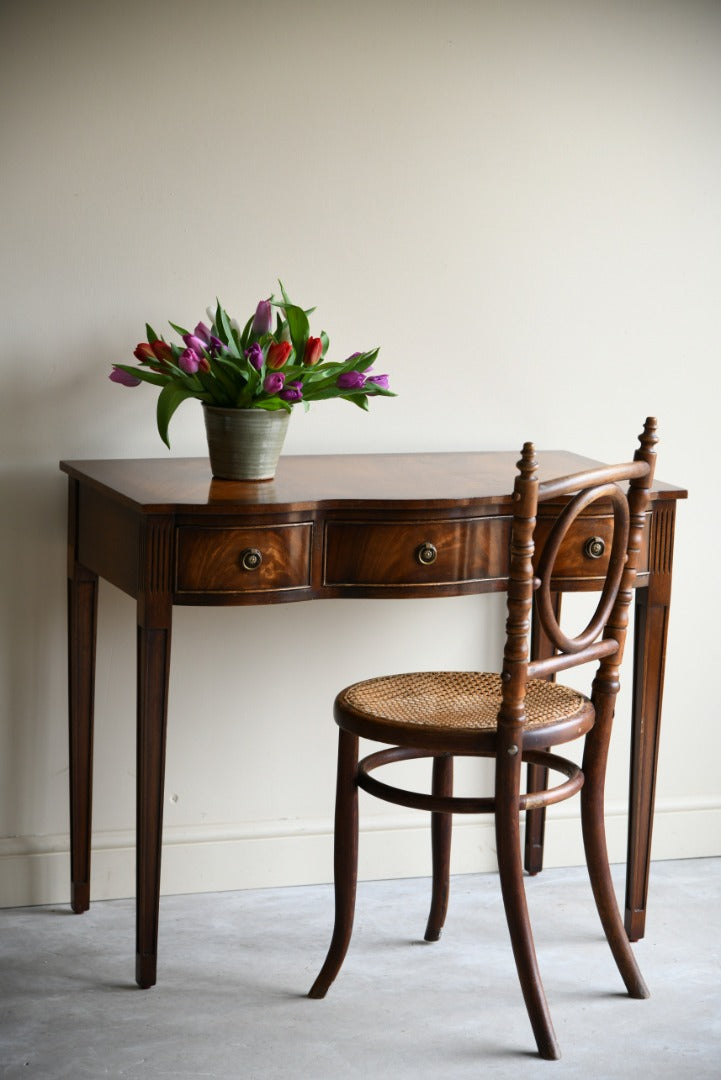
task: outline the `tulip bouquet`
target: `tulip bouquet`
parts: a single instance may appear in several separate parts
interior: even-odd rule
[[[160,436],[169,447],[168,424],[178,406],[191,396],[208,405],[237,409],[290,410],[296,404],[341,397],[366,410],[369,396],[392,396],[386,374],[372,374],[371,367],[380,350],[357,352],[341,362],[326,361],[329,340],[324,331],[317,337],[311,336],[308,317],[314,309],[304,310],[291,302],[281,282],[282,299],[261,300],[242,330],[218,302],[214,313],[208,308],[209,325],[200,321],[192,332],[171,322],[171,326],[182,339],[182,345],[167,342],[146,323],[147,341],[139,344],[133,352],[140,366],[114,365],[109,379],[124,386],[137,386],[142,381],[161,387],[157,405],[157,423]]]

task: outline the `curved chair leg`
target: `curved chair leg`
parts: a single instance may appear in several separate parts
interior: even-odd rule
[[[449,897],[451,840],[452,832],[452,814],[432,812],[431,817],[431,834],[433,873],[432,901],[425,934],[425,940],[430,943],[439,940],[446,916]],[[442,796],[451,796],[453,792],[453,757],[449,754],[442,754],[433,759],[432,794]]]
[[[519,980],[539,1052],[542,1058],[553,1060],[560,1059],[560,1051],[553,1027],[539,972],[525,894],[519,820],[518,795],[520,780],[520,754],[517,755],[515,768],[498,760],[497,767],[495,823],[500,880],[505,911]]]
[[[358,854],[358,789],[357,785],[358,737],[341,729],[339,733],[337,782],[335,816],[334,861],[335,899],[335,923],[331,942],[325,962],[308,995],[315,999],[323,998],[340,970],[350,942],[354,916],[357,880]]]
[[[583,762],[584,784],[581,790],[581,811],[583,835],[587,866],[595,900],[604,931],[616,963],[630,996],[641,999],[649,997],[649,992],[632,951],[618,906],[609,868],[605,829],[604,798],[606,765],[613,706],[597,703],[596,724],[586,737]]]

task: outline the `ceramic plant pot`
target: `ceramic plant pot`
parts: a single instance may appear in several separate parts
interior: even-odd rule
[[[290,413],[285,410],[269,411],[262,409],[237,409],[204,405],[203,409],[207,435],[212,475],[219,479],[259,481],[273,479],[287,431]]]

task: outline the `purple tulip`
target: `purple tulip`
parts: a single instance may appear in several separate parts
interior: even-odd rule
[[[271,331],[272,323],[272,309],[270,300],[261,300],[258,304],[251,328],[251,332],[254,336],[259,337]]]
[[[193,332],[193,334],[207,345],[210,343],[211,338],[210,329],[204,322],[200,321],[196,326]]]
[[[255,342],[245,351],[245,355],[249,362],[256,370],[260,371],[263,366],[264,360],[262,348],[259,343]]]
[[[114,382],[127,387],[133,387],[139,385],[141,381],[140,379],[128,372],[115,366],[113,370],[109,375],[109,379]]]
[[[208,343],[197,336],[192,334],[183,335],[183,340],[188,348],[192,349],[195,353],[203,355],[202,354]]]
[[[357,390],[363,388],[365,381],[365,376],[363,372],[355,371],[349,371],[339,375],[337,379],[337,385],[339,389],[344,389]]]
[[[193,375],[197,372],[200,365],[200,358],[192,348],[188,347],[178,356],[178,365],[182,371],[189,375]]]
[[[271,372],[266,377],[263,383],[263,388],[267,394],[277,394],[283,389],[285,382],[285,375],[280,372]]]
[[[293,403],[301,401],[303,396],[302,389],[302,382],[299,380],[295,380],[290,382],[286,388],[280,393],[280,398],[290,403]]]
[[[347,358],[346,362],[353,360],[357,358],[362,355],[360,351],[356,351]]]
[[[389,389],[389,377],[387,374],[369,375],[366,372],[366,384],[373,384],[382,389]]]
[[[209,344],[207,347],[211,356],[216,357],[226,349],[225,344],[217,337],[211,334]]]

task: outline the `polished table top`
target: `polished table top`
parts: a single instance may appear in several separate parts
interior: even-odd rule
[[[509,502],[520,452],[510,451],[324,455],[283,455],[274,480],[241,482],[212,479],[207,458],[170,458],[64,461],[60,467],[72,477],[146,512],[170,512],[187,511],[214,513],[241,512],[243,507],[276,511],[310,508],[357,501],[370,508],[401,500],[408,509],[430,509],[452,504],[459,508]],[[538,451],[540,481],[591,467],[601,462],[566,451]],[[658,481],[654,485],[654,499],[685,497],[684,489]]]

